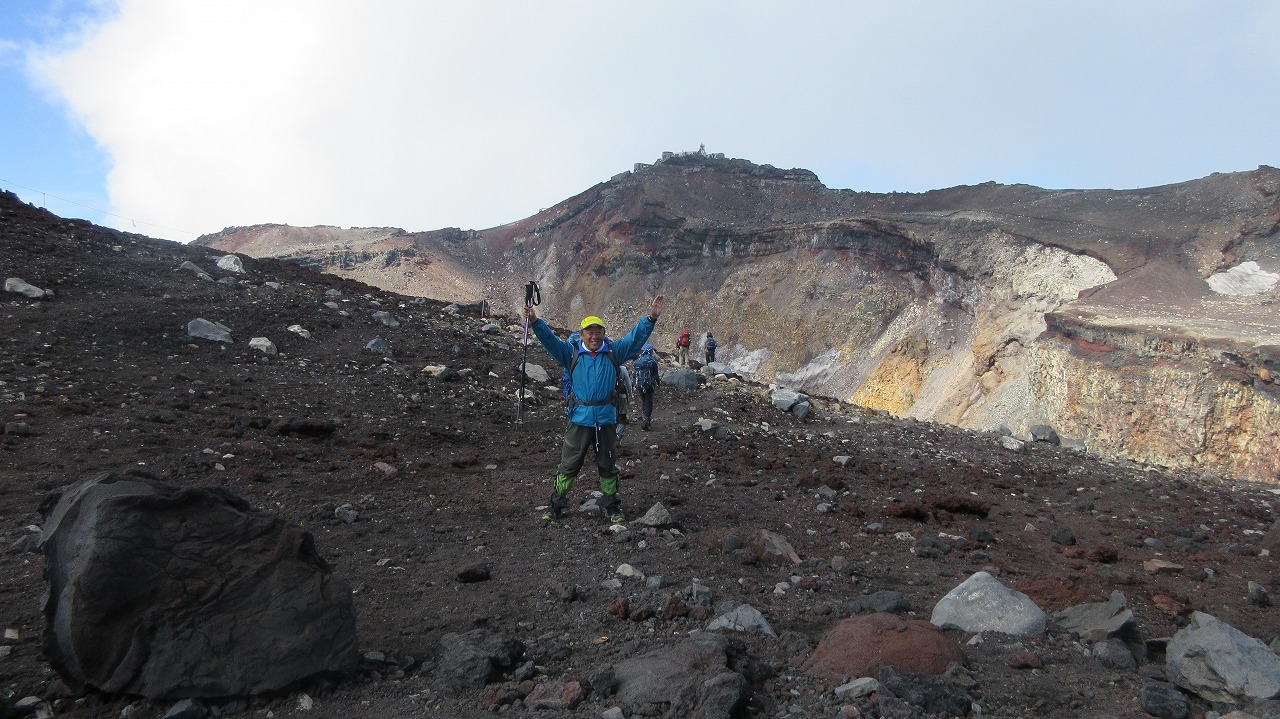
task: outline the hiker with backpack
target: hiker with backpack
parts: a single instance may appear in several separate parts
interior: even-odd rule
[[[654,395],[660,380],[658,372],[658,362],[653,345],[645,344],[639,357],[634,361],[632,374],[633,384],[641,399],[643,416],[641,426],[641,431],[649,431],[651,427]]]
[[[588,450],[594,450],[603,500],[600,506],[611,523],[622,523],[625,518],[620,509],[616,460],[618,415],[615,404],[620,366],[648,339],[662,311],[665,296],[659,295],[651,301],[648,315],[641,317],[627,335],[617,340],[608,340],[603,320],[596,316],[583,318],[577,341],[561,340],[545,321],[538,318],[533,307],[527,304],[522,312],[546,352],[567,370],[567,411],[569,424],[563,440],[561,460],[554,481],[554,490],[543,520],[556,521],[567,506],[566,496],[584,463]]]
[[[706,350],[705,354],[706,358],[706,365],[715,362],[716,350],[717,344],[711,332],[707,332],[706,337]]]
[[[676,344],[677,363],[683,366],[688,366],[688,356],[691,343],[690,332],[686,329],[681,332]]]

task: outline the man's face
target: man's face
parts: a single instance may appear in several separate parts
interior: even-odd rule
[[[603,344],[605,337],[605,329],[597,325],[593,325],[580,331],[580,336],[586,348],[592,352],[596,352],[600,350]]]

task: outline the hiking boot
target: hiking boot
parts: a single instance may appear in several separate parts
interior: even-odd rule
[[[608,519],[611,524],[621,524],[625,521],[625,517],[621,511],[615,509],[607,512]]]
[[[548,522],[553,522],[559,520],[561,513],[559,506],[552,505],[545,510],[541,517],[542,520]]]

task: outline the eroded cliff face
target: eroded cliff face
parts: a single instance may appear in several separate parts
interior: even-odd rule
[[[629,328],[655,293],[668,296],[668,308],[651,342],[669,352],[680,329],[690,329],[700,345],[707,330],[716,333],[719,359],[754,377],[905,416],[989,431],[1003,425],[1019,433],[1040,422],[1094,453],[1256,480],[1279,482],[1274,351],[1280,344],[1274,309],[1280,276],[1280,173],[1271,168],[1139,191],[1054,191],[993,184],[913,195],[878,195],[826,189],[811,173],[686,153],[641,166],[524,220],[489,230],[390,235],[380,241],[444,271],[437,278],[414,268],[420,280],[411,293],[455,300],[463,287],[515,315],[528,279],[541,283],[544,301],[538,312],[556,326],[575,326],[584,314],[599,314],[617,335]],[[395,282],[367,272],[357,278],[397,290]],[[1243,288],[1244,295],[1228,297],[1205,280],[1216,272],[1216,287]]]

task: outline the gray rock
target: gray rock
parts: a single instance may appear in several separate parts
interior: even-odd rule
[[[1134,615],[1127,605],[1127,599],[1121,591],[1115,589],[1106,602],[1076,605],[1056,613],[1053,618],[1055,624],[1064,630],[1080,636],[1086,636],[1098,631],[1104,632],[1108,638],[1131,634],[1134,626]]]
[[[1061,440],[1059,436],[1053,428],[1047,425],[1041,424],[1030,425],[1028,430],[1032,439],[1038,442],[1046,442],[1055,446],[1061,444]]]
[[[876,692],[880,692],[882,688],[878,680],[870,677],[863,677],[854,679],[847,683],[837,687],[833,690],[836,696],[842,699],[848,700],[868,696]]]
[[[990,631],[1022,636],[1039,635],[1047,626],[1048,617],[1028,596],[1006,587],[986,571],[978,571],[941,599],[934,608],[930,621],[941,628],[953,627],[971,633]]]
[[[645,514],[633,523],[637,525],[655,527],[663,527],[671,525],[673,521],[670,513],[662,503],[655,503]]]
[[[771,395],[770,400],[777,409],[790,412],[797,404],[808,401],[808,396],[794,390],[783,388],[775,390]]]
[[[1190,713],[1189,701],[1178,689],[1175,685],[1166,682],[1154,681],[1148,681],[1143,687],[1140,693],[1140,699],[1144,711],[1161,719],[1187,719]]]
[[[42,289],[28,283],[23,279],[15,277],[5,279],[4,289],[7,292],[19,294],[31,299],[40,299],[53,296],[53,292]]]
[[[1270,596],[1265,587],[1254,581],[1249,581],[1247,585],[1248,598],[1251,604],[1261,607],[1266,607],[1272,604]]]
[[[713,362],[703,366],[703,372],[712,375],[724,375],[731,378],[740,378],[740,375],[727,364],[720,362]]]
[[[197,318],[187,323],[187,337],[194,339],[199,339],[227,343],[232,343],[231,330],[222,324],[206,320],[202,318]]]
[[[245,269],[242,260],[237,255],[225,255],[217,260],[216,265],[219,269],[239,274],[245,273]]]
[[[1093,645],[1092,650],[1098,661],[1104,666],[1112,669],[1130,671],[1136,668],[1136,660],[1124,641],[1118,638],[1112,638]]]
[[[383,311],[373,312],[372,318],[376,321],[390,328],[398,328],[401,324],[397,318],[389,312]]]
[[[297,324],[287,326],[287,331],[291,332],[305,339],[310,340],[313,338],[312,333],[308,330]]]
[[[698,389],[700,381],[700,376],[690,369],[682,368],[666,372],[660,374],[660,382],[665,387],[672,387],[685,390],[694,390]]]
[[[1008,450],[1018,453],[1022,453],[1026,451],[1025,443],[1011,436],[1001,435],[999,440],[1002,447]]]
[[[190,698],[180,700],[174,704],[162,715],[162,719],[203,719],[209,713],[206,707],[198,701]]]
[[[502,672],[510,670],[517,666],[525,651],[525,645],[517,639],[478,629],[463,634],[449,633],[441,637],[441,656],[433,686],[438,692],[455,695],[466,690],[479,688],[501,676]]]
[[[720,635],[698,632],[679,644],[627,659],[602,671],[591,680],[597,694],[622,707],[626,716],[696,717],[700,719],[731,719],[747,699],[749,682],[739,671],[745,670],[754,674],[760,673],[741,646]]]
[[[549,383],[551,379],[550,375],[545,368],[540,365],[532,363],[526,363],[524,366],[524,372],[525,376],[529,381],[539,385]]]
[[[715,439],[726,439],[732,435],[722,424],[714,420],[705,418],[701,418],[693,425],[703,434],[709,436]]]
[[[358,657],[355,616],[350,589],[332,573],[308,534],[269,513],[252,510],[247,502],[222,489],[179,488],[148,480],[103,473],[64,490],[45,516],[43,542],[48,583],[44,653],[69,687],[157,699],[246,696],[268,693],[318,674],[353,670]]]
[[[849,616],[881,612],[890,613],[899,613],[911,611],[911,604],[902,593],[895,591],[878,591],[871,594],[855,597],[845,600],[842,606]]]
[[[852,456],[842,455],[837,456],[833,457],[833,461],[842,466],[847,466],[850,461],[852,460]]]
[[[1076,540],[1072,532],[1065,528],[1059,528],[1053,532],[1050,538],[1052,542],[1065,546],[1072,546],[1076,544]]]
[[[1247,700],[1265,700],[1280,697],[1280,658],[1267,645],[1208,614],[1197,611],[1192,613],[1190,623],[1171,638],[1166,648],[1166,672],[1172,682],[1208,700],[1229,703]]]
[[[212,282],[215,279],[208,273],[191,261],[184,261],[178,266],[177,270],[187,272],[199,279]]]
[[[733,631],[759,633],[774,638],[778,637],[760,612],[752,606],[743,604],[716,618],[708,625],[707,630],[712,631],[723,629]]]
[[[969,713],[972,700],[964,692],[948,683],[940,677],[925,674],[901,673],[890,666],[885,666],[880,671],[878,680],[882,688],[912,705],[920,708],[928,715],[952,717],[960,717]]]
[[[277,347],[267,337],[253,337],[249,342],[250,348],[258,350],[269,356],[276,356],[278,353]]]
[[[334,509],[334,515],[335,517],[344,523],[351,524],[358,520],[359,514],[357,510],[350,504],[343,504]]]
[[[790,413],[801,419],[803,419],[809,415],[812,407],[809,401],[801,401],[793,405],[790,410]]]
[[[375,338],[366,344],[365,349],[373,353],[388,358],[392,358],[393,354],[390,344],[381,338]]]

